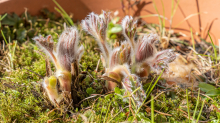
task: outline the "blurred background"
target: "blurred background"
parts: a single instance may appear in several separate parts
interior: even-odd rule
[[[165,23],[164,27],[175,31],[181,34],[181,38],[188,40],[191,40],[190,31],[191,27],[196,41],[201,41],[201,38],[209,41],[208,30],[212,38],[214,43],[218,46],[218,40],[220,37],[219,33],[220,31],[220,20],[218,19],[220,16],[218,13],[220,10],[220,0],[213,0],[209,1],[205,0],[110,0],[112,1],[106,0],[56,0],[63,8],[68,14],[72,15],[73,21],[79,21],[85,18],[88,13],[93,12],[100,14],[102,10],[107,10],[118,13],[117,17],[118,16],[122,17],[126,15],[130,15],[136,17],[145,21],[148,23],[153,23],[160,24],[160,18],[165,19]],[[53,8],[57,5],[51,0],[0,0],[0,10],[1,14],[14,12],[19,15],[23,13],[26,9],[30,14],[35,15],[39,14],[41,9],[46,8],[50,11],[55,12],[57,16],[61,15]]]

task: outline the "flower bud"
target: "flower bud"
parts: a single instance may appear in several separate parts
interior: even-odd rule
[[[71,73],[71,63],[73,63],[75,61],[79,61],[83,53],[84,49],[84,48],[81,44],[80,48],[78,45],[79,41],[79,36],[78,31],[76,28],[72,27],[68,28],[66,28],[65,32],[64,30],[60,37],[57,46],[56,53],[54,53],[54,43],[52,39],[51,35],[50,35],[45,38],[42,36],[41,35],[37,37],[33,38],[39,46],[41,48],[45,51],[46,54],[50,56],[56,67],[57,71],[57,76],[59,80],[62,90],[65,91],[71,92],[71,84],[72,80]]]
[[[78,45],[79,41],[79,37],[78,30],[76,28],[72,27],[68,28],[60,35],[59,41],[57,45],[57,58],[62,68],[63,69],[67,71],[71,71],[71,63],[75,62],[73,61],[75,60],[79,60],[79,56],[81,56],[82,55],[84,50],[82,45],[79,49]]]
[[[157,72],[159,72],[159,70],[166,69],[164,70],[168,70],[167,67],[168,69],[168,64],[176,59],[176,55],[173,50],[169,49],[168,50],[164,50],[159,52],[152,57],[152,58],[147,59],[146,63],[149,64],[150,68],[151,66],[151,69]]]
[[[125,16],[123,20],[122,21],[122,25],[121,23],[122,27],[123,35],[124,35],[127,41],[129,41],[130,44],[133,50],[135,47],[134,37],[136,33],[137,24],[137,20],[135,20],[130,16]]]
[[[107,31],[110,15],[110,13],[108,12],[103,11],[103,13],[102,17],[98,16],[98,15],[93,13],[93,12],[89,14],[87,18],[84,20],[82,20],[81,24],[84,30],[93,36],[96,40],[97,41],[100,48],[106,61],[110,60],[109,59],[110,48],[109,47],[107,44],[106,39],[106,29]],[[108,64],[107,62],[106,64]]]
[[[45,38],[41,35],[37,36],[32,39],[37,42],[35,43],[42,49],[43,49],[44,52],[50,57],[52,61],[55,65],[56,68],[59,69],[60,69],[60,66],[54,53],[54,43],[52,39],[52,37],[53,36],[49,35]]]
[[[43,86],[46,91],[49,98],[52,103],[55,104],[55,99],[58,104],[62,99],[62,96],[58,94],[57,83],[57,78],[54,76],[52,76],[48,78],[47,77],[44,79]]]
[[[111,69],[111,71],[108,71],[107,75],[109,75],[107,76],[113,79],[116,80],[121,83],[123,78],[128,75],[130,74],[130,72],[127,64],[123,64],[125,65],[118,65]],[[107,84],[106,83],[108,89],[111,90],[115,90],[113,89],[118,86],[117,85],[115,82],[108,81]]]
[[[149,35],[145,35],[139,39],[136,50],[135,57],[136,62],[142,62],[148,58],[153,56],[157,51],[154,45],[155,45],[155,43],[158,39],[158,35],[156,34],[147,34]]]
[[[127,42],[123,42],[121,46],[114,49],[111,54],[110,59],[110,68],[112,68],[118,65],[129,64],[131,60],[130,55],[131,57],[131,49],[128,43]]]

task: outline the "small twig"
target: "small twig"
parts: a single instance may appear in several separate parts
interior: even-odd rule
[[[214,100],[212,98],[204,94],[200,93],[200,95],[202,95],[212,100],[213,102]]]
[[[204,55],[213,47],[211,46],[210,45],[204,53]]]
[[[56,108],[52,110],[47,113],[47,116],[49,116],[49,114],[58,109]]]
[[[100,61],[100,60],[99,58],[95,71],[96,73],[98,70],[99,65]]]
[[[165,92],[166,91],[162,91],[162,92],[158,94],[158,95],[153,98],[153,100],[154,100],[159,97],[159,96]],[[146,105],[150,103],[152,99],[150,100],[143,105]]]
[[[160,114],[168,116],[172,116],[173,115],[165,113],[155,110],[154,111]],[[145,105],[142,106],[146,106],[144,107],[149,108],[151,111],[151,108]]]
[[[46,66],[46,76],[48,77],[52,75],[51,66],[48,58],[45,58]]]
[[[133,97],[130,97],[129,100],[129,108],[132,113],[133,116],[135,116],[135,114],[132,108],[131,99]]]
[[[25,68],[21,68],[24,69],[35,74],[41,78],[42,80],[44,77],[33,71]]]
[[[88,97],[80,101],[78,104],[79,105],[84,101],[95,97],[100,95],[94,95],[89,97]]]

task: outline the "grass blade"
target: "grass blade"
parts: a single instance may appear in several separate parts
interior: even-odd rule
[[[189,123],[190,121],[190,111],[189,107],[188,94],[188,90],[186,88],[186,93],[187,105],[188,115]]]
[[[185,21],[189,19],[194,16],[198,15],[200,13],[196,13],[192,14],[188,16],[185,18],[175,26],[174,25],[174,29],[178,27],[180,25]]]
[[[217,51],[214,43],[213,42],[213,41],[208,31],[208,34],[210,38],[211,42],[214,52],[216,63],[217,65]]]
[[[71,18],[59,4],[56,0],[53,0],[53,1],[57,5],[58,8],[55,8],[55,10],[57,10],[63,16],[63,18],[67,19],[68,20],[68,22],[71,25],[74,26],[74,24]],[[59,9],[58,9],[59,8]],[[58,10],[59,10],[59,11]]]
[[[154,123],[154,96],[152,94],[151,99],[151,123]]]
[[[174,16],[174,14],[175,14],[180,1],[181,0],[178,0],[175,7],[173,11],[172,16]]]
[[[70,24],[63,13],[57,8],[55,6],[55,10],[59,13],[60,13],[67,25],[70,26]]]
[[[0,21],[4,19],[7,15],[7,13],[3,15],[0,19]]]
[[[204,106],[205,100],[204,100],[202,104],[202,106],[200,110],[199,114],[197,118],[196,123],[198,123],[200,117]]]
[[[195,50],[195,44],[193,35],[192,28],[190,28],[190,29],[192,40],[193,49]]]
[[[159,21],[160,25],[160,29],[161,33],[160,31],[160,36],[162,36],[163,29],[163,25],[162,20],[160,16],[158,16]],[[158,15],[160,15],[156,5],[155,0],[153,0],[153,4],[154,8],[156,11]]]
[[[108,107],[104,121],[104,123],[105,123],[108,113],[109,109],[110,111],[110,106],[112,102],[110,102]]]
[[[163,17],[162,26],[163,24],[162,29],[162,37],[165,36],[165,19]],[[161,0],[161,2],[163,10],[163,15],[165,18],[165,9],[164,5],[163,0]]]
[[[162,71],[154,84],[146,97],[147,98],[148,98],[150,94],[156,85],[159,80],[161,76],[164,71],[164,68],[163,71]]]
[[[195,117],[195,116],[199,102],[200,89],[199,88],[198,95],[196,105],[193,116],[193,120],[191,121],[194,121]]]
[[[1,33],[6,44],[7,45],[8,45],[8,41],[7,41],[3,32],[1,28]],[[0,21],[4,19],[7,15],[6,13],[4,16],[3,14],[3,18],[0,14]],[[2,25],[1,26],[1,21],[0,24],[0,29]]]
[[[165,17],[165,9],[164,5],[163,0],[161,0],[161,2],[163,10],[163,16]],[[163,25],[165,28],[165,19],[164,17],[163,20]]]
[[[166,16],[155,14],[150,14],[148,15],[141,16],[138,18],[142,18],[153,17],[153,16],[157,17],[161,16],[160,17],[166,20],[168,20],[168,18],[164,17]]]

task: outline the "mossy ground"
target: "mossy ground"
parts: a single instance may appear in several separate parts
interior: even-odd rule
[[[98,47],[93,38],[87,35],[82,32],[80,39],[85,48],[85,52],[80,63],[80,71],[86,73],[85,79],[80,83],[81,89],[79,95],[81,96],[80,109],[76,108],[70,111],[53,107],[44,92],[41,86],[42,78],[46,73],[45,55],[41,52],[31,39],[35,35],[41,34],[44,36],[50,34],[52,35],[55,41],[57,41],[58,35],[62,32],[64,20],[61,18],[57,18],[51,13],[44,9],[41,14],[44,16],[34,17],[24,13],[21,17],[14,14],[12,15],[8,15],[2,23],[5,36],[11,38],[11,46],[13,47],[16,39],[18,42],[13,53],[9,51],[8,47],[6,46],[2,55],[1,65],[0,94],[0,121],[3,122],[83,122],[87,121],[94,122],[116,122],[131,121],[133,118],[132,110],[137,108],[131,106],[129,101],[123,101],[123,96],[120,94],[125,90],[116,88],[115,92],[106,93],[104,87],[105,81],[100,78],[103,73],[104,69],[101,63],[97,64],[100,59],[100,55],[99,52],[93,49]],[[164,88],[159,85],[155,87],[152,93],[155,97],[154,102],[154,116],[155,122],[189,122],[188,117],[188,112],[186,96],[186,90],[181,88],[172,89],[170,88]],[[219,103],[220,97],[219,95],[210,99],[204,96],[200,96],[198,107],[195,115],[196,119],[201,109],[203,100],[205,101],[199,121],[215,122],[219,122],[220,118]],[[137,115],[137,120],[141,120],[146,122],[151,121],[151,106],[149,102],[142,107]],[[197,99],[198,91],[193,90],[188,92],[190,116],[193,115]],[[12,65],[9,59],[9,54],[14,54]],[[145,90],[146,90],[150,83],[146,83],[144,86]],[[118,39],[109,39],[114,42]],[[80,26],[76,23],[80,31]],[[52,64],[52,70],[54,71],[54,67]]]

